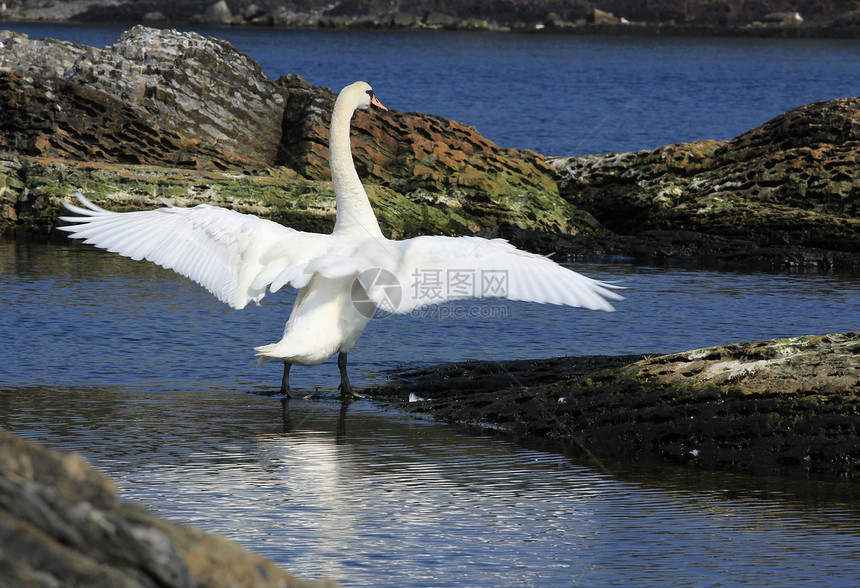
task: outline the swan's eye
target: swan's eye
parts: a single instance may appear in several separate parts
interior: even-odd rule
[[[367,90],[366,92],[369,96],[371,100],[372,101],[375,97],[373,90]]]

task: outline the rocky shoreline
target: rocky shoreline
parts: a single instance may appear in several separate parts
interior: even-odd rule
[[[355,119],[354,146],[357,166],[387,234],[398,239],[425,233],[509,238],[516,245],[568,261],[619,255],[651,263],[703,264],[711,267],[850,272],[860,271],[860,177],[857,163],[860,98],[845,98],[798,107],[734,139],[669,145],[650,151],[550,159],[529,151],[499,148],[467,125],[420,113],[359,114]],[[271,81],[256,63],[221,40],[137,26],[124,34],[113,46],[100,49],[6,32],[0,33],[0,233],[7,238],[51,235],[62,202],[80,189],[98,204],[126,209],[151,208],[165,200],[183,204],[212,201],[277,220],[303,230],[328,231],[333,224],[333,194],[328,178],[326,133],[334,92],[307,84],[296,74]]]
[[[573,450],[597,456],[631,458],[658,457],[696,467],[723,468],[759,474],[854,479],[860,474],[860,332],[723,345],[667,355],[612,357],[594,356],[499,362],[470,362],[393,372],[390,385],[364,391],[376,399],[406,412],[454,424],[497,430],[519,439],[543,438],[567,444]]]
[[[855,2],[845,0],[804,6],[799,13],[795,3],[781,0],[748,3],[737,0],[699,1],[668,0],[644,3],[627,0],[602,0],[567,2],[552,0],[511,0],[489,3],[470,0],[443,2],[436,0],[346,0],[338,2],[319,0],[302,0],[286,3],[269,0],[185,0],[180,2],[115,0],[49,0],[36,5],[22,0],[8,0],[0,6],[0,22],[61,22],[146,24],[156,26],[245,26],[291,28],[439,29],[465,31],[507,31],[541,33],[771,36],[792,37],[839,37],[856,38],[860,32],[860,13]]]

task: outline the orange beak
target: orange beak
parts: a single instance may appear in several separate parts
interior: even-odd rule
[[[371,95],[371,105],[383,110],[387,111],[388,110],[378,99],[375,95]]]

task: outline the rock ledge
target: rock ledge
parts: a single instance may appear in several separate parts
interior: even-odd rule
[[[93,469],[77,454],[56,452],[0,429],[0,587],[43,588],[65,586],[109,586],[113,588],[334,588],[335,584],[328,581],[302,581],[281,570],[271,562],[243,549],[229,540],[160,518],[139,507],[117,501],[115,485]]]
[[[501,429],[517,436],[572,440],[598,455],[617,456],[656,455],[705,467],[728,467],[759,473],[780,473],[850,477],[860,475],[860,332],[725,345],[659,356],[564,358],[496,363],[470,362],[394,373],[391,384],[368,392],[403,410],[449,422]]]

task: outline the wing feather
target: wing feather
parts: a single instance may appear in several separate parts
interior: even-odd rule
[[[147,260],[172,270],[200,284],[222,301],[237,309],[262,299],[273,278],[289,267],[301,267],[317,256],[327,254],[331,238],[327,235],[301,232],[255,216],[204,204],[191,208],[167,207],[154,210],[119,213],[100,208],[78,193],[82,207],[66,202],[65,207],[77,216],[65,216],[60,219],[72,224],[58,228],[71,233],[71,237],[135,260]]]
[[[427,304],[437,304],[465,298],[505,298],[513,300],[574,306],[607,311],[614,310],[609,300],[619,300],[624,298],[613,291],[617,286],[592,279],[559,265],[547,257],[522,251],[500,239],[489,240],[477,237],[454,237],[426,236],[398,242],[399,256],[390,269],[397,279],[402,289],[402,301],[395,312],[406,313]],[[374,299],[384,294],[371,292]]]

